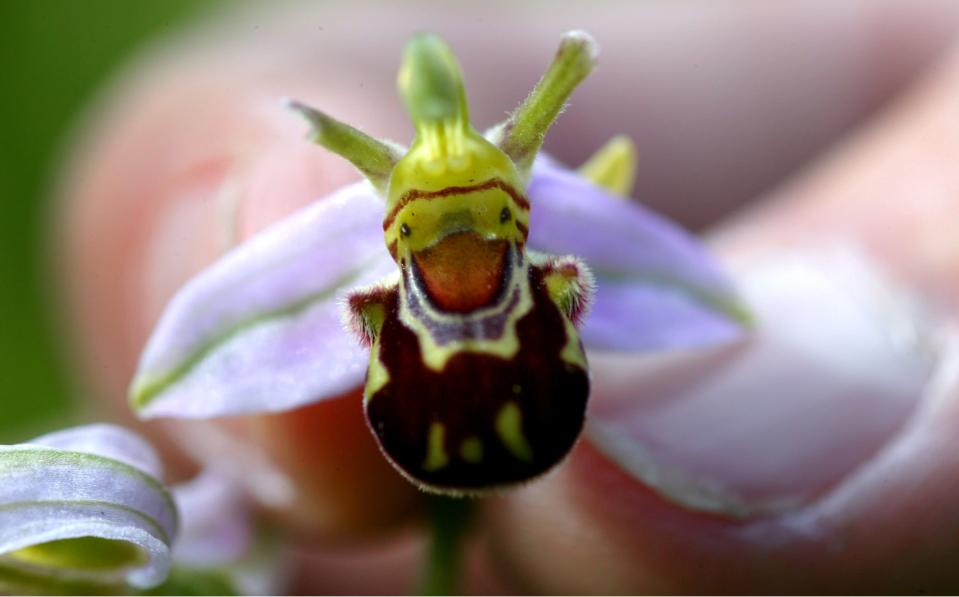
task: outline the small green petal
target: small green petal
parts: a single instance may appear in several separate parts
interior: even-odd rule
[[[611,139],[582,165],[578,170],[579,174],[610,193],[622,197],[627,197],[632,193],[637,167],[638,160],[636,146],[630,138],[624,135],[620,135]]]
[[[572,92],[594,69],[599,46],[587,32],[577,30],[565,33],[553,61],[531,93],[506,121],[490,133],[503,151],[512,158],[518,169],[525,177],[529,175],[534,160],[547,132],[561,111]]]
[[[381,194],[385,192],[392,169],[403,153],[387,143],[376,139],[349,125],[333,118],[320,111],[295,101],[287,101],[288,108],[302,115],[312,126],[310,138],[318,144],[350,161],[373,185]]]

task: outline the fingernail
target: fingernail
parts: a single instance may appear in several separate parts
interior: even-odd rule
[[[754,311],[758,327],[751,337],[734,345],[703,351],[639,356],[591,354],[594,388],[588,431],[591,440],[608,458],[671,500],[690,508],[739,517],[776,513],[800,506],[822,494],[878,451],[899,430],[914,411],[936,361],[934,330],[929,316],[907,292],[891,283],[865,255],[849,249],[774,254],[730,264],[745,300]]]

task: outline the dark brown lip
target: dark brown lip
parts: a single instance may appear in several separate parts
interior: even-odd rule
[[[416,271],[431,302],[440,309],[452,312],[465,313],[493,304],[500,295],[504,286],[509,242],[501,239],[486,239],[471,231],[452,233],[430,247],[413,254]]]

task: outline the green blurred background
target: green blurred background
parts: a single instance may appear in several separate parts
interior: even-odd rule
[[[117,66],[145,42],[219,3],[215,0],[13,0],[0,2],[0,115],[0,203],[3,207],[0,219],[0,433],[0,444],[20,441],[70,421],[72,391],[55,323],[49,278],[48,195],[55,178],[59,151],[77,117]]]

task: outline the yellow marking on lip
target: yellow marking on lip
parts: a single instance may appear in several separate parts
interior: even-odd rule
[[[430,472],[433,472],[443,468],[449,463],[449,458],[445,450],[444,442],[445,436],[445,428],[443,424],[438,422],[433,422],[430,427],[429,431],[427,456],[423,464],[423,469]]]
[[[483,458],[483,446],[481,440],[475,436],[470,436],[461,443],[459,452],[462,459],[469,463],[475,464],[481,462]]]
[[[577,366],[585,371],[588,370],[588,366],[585,354],[576,329],[574,325],[568,318],[564,318],[564,325],[567,340],[560,354],[561,359],[567,363]]]
[[[522,430],[522,411],[516,402],[510,401],[503,406],[497,416],[495,423],[495,428],[502,442],[513,455],[520,460],[527,462],[531,462],[533,458],[532,450],[527,442]]]
[[[390,382],[390,373],[382,361],[380,355],[381,347],[380,338],[377,336],[371,349],[371,357],[369,362],[366,380],[364,387],[364,401],[367,402],[378,392]]]

